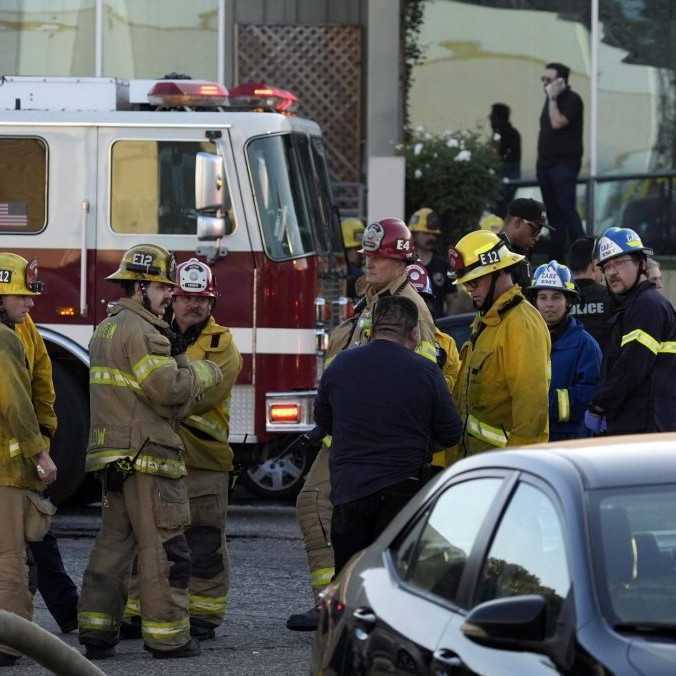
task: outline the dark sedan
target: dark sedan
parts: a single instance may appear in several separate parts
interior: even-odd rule
[[[522,450],[487,453],[461,461],[428,484],[397,517],[373,545],[352,559],[339,578],[323,592],[320,624],[313,651],[313,674],[404,674],[518,676],[560,673],[578,676],[610,674],[676,675],[676,434],[585,440]]]

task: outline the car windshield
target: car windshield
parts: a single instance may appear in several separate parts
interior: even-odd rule
[[[273,260],[283,260],[301,257],[315,252],[326,253],[335,248],[337,226],[331,204],[331,195],[322,156],[317,149],[322,147],[311,143],[305,134],[296,133],[258,138],[250,142],[247,148],[247,154],[265,245],[266,252]]]
[[[592,492],[591,513],[596,581],[604,613],[610,623],[618,628],[676,626],[676,485],[652,487],[637,487]]]

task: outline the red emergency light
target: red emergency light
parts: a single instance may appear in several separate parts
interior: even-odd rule
[[[163,80],[155,83],[148,94],[148,101],[152,105],[168,108],[185,107],[217,107],[227,105],[228,99],[228,91],[223,85],[214,82],[195,80]]]
[[[298,98],[290,91],[274,87],[262,82],[247,82],[231,89],[229,94],[231,106],[242,106],[260,111],[270,109],[280,113],[291,114],[296,112],[298,105]]]

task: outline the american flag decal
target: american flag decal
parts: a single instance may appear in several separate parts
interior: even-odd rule
[[[28,223],[27,211],[25,202],[0,202],[0,228],[7,228],[26,227]]]

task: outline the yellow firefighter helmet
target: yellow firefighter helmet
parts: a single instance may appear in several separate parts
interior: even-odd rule
[[[125,252],[116,271],[105,279],[112,281],[142,281],[162,283],[176,286],[175,275],[176,265],[174,255],[166,249],[158,245],[150,244],[140,244],[132,247]]]
[[[0,295],[18,295],[33,296],[40,295],[44,289],[44,284],[38,280],[38,264],[36,258],[29,261],[18,255],[13,253],[0,253]]]
[[[491,213],[486,213],[481,219],[479,223],[479,229],[490,231],[497,234],[501,231],[504,225],[504,220],[499,216],[495,214]]]
[[[431,208],[420,208],[412,214],[409,220],[409,229],[413,232],[419,232],[439,235],[441,233],[439,216]]]
[[[341,224],[343,241],[345,248],[349,249],[354,248],[361,248],[364,229],[364,224],[359,218],[347,218],[342,220]]]
[[[503,240],[499,236],[492,232],[484,230],[477,230],[466,235],[459,240],[455,247],[449,250],[449,261],[452,269],[457,276],[456,283],[464,283],[492,273],[496,271],[508,268],[524,260],[524,256],[510,251]]]

